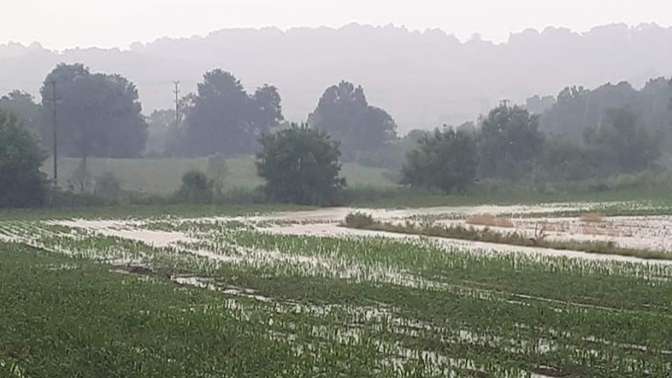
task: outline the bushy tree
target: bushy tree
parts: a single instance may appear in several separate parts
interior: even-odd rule
[[[442,190],[446,192],[450,192],[455,190],[462,191],[470,184],[474,182],[476,176],[478,163],[478,153],[476,141],[472,133],[463,130],[457,131],[451,127],[443,130],[436,129],[433,134],[425,134],[418,142],[418,148],[410,152],[407,157],[407,161],[402,170],[402,183],[417,187]]]
[[[517,179],[527,175],[533,170],[536,160],[541,155],[544,139],[543,135],[538,128],[538,116],[529,114],[524,108],[503,104],[490,112],[487,118],[482,121],[478,144],[480,159],[480,175],[483,177],[513,179]]]
[[[276,133],[264,135],[261,139],[262,150],[257,156],[257,167],[259,175],[266,180],[266,191],[270,198],[276,201],[303,204],[323,205],[334,203],[339,193],[346,184],[345,180],[339,176],[341,165],[339,161],[340,155],[338,142],[332,140],[325,132],[312,128],[307,125],[294,125]]]
[[[252,131],[257,141],[259,137],[277,127],[285,119],[282,113],[281,100],[280,94],[275,86],[264,85],[256,90],[254,94],[251,98],[251,102],[252,110],[250,115],[251,119]]]
[[[605,118],[605,122],[598,127],[591,129],[586,135],[586,143],[588,147],[604,173],[631,173],[643,170],[650,167],[661,156],[660,143],[662,139],[649,132],[642,126],[638,124],[637,116],[627,108],[608,109]]]
[[[41,105],[35,102],[33,96],[26,92],[15,90],[0,98],[0,109],[13,114],[17,117],[22,125],[41,138],[43,138],[48,130],[45,124],[44,115]]]
[[[325,132],[341,143],[343,155],[349,160],[355,159],[358,152],[366,151],[379,150],[387,143],[396,139],[396,123],[388,113],[382,109],[369,105],[363,90],[361,86],[356,87],[351,83],[343,81],[339,85],[328,88],[319,101],[317,108],[309,117],[309,124],[314,127]]]
[[[191,98],[191,104],[186,111],[186,125],[183,152],[193,156],[205,156],[218,153],[228,156],[239,154],[248,154],[256,151],[258,138],[264,133],[279,125],[283,119],[281,107],[281,99],[276,88],[268,85],[259,88],[252,97],[246,93],[241,83],[230,73],[217,69],[205,73],[203,82],[198,84],[198,93]]]
[[[23,207],[34,206],[42,204],[45,198],[46,188],[46,180],[44,174],[40,173],[40,168],[45,158],[45,154],[41,151],[35,138],[26,128],[22,127],[16,117],[0,110],[0,207]]]
[[[52,87],[53,82],[56,86],[56,101],[59,130],[59,149],[65,156],[82,157],[101,157],[126,158],[140,156],[144,150],[147,136],[147,125],[141,113],[141,106],[135,85],[120,75],[92,74],[89,69],[80,64],[59,64],[45,79],[41,92],[44,107],[50,117],[54,106]]]

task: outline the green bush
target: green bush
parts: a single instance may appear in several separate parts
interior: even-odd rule
[[[369,214],[360,212],[351,213],[345,217],[345,226],[358,229],[366,228],[371,226],[375,223],[373,217]]]
[[[195,203],[208,203],[212,202],[214,194],[214,183],[204,173],[196,170],[192,170],[184,174],[182,178],[182,185],[177,194],[178,199],[186,202]]]

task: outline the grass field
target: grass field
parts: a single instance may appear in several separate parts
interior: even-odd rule
[[[512,191],[504,189],[500,191],[486,191],[476,186],[471,192],[449,194],[434,192],[426,192],[404,188],[400,189],[382,189],[360,188],[351,191],[349,204],[362,207],[389,208],[415,208],[445,206],[473,206],[487,204],[507,205],[549,203],[580,202],[594,203],[600,211],[608,215],[663,215],[672,214],[672,191],[666,187],[657,188],[651,191],[647,191],[628,189],[618,189],[602,192],[576,191],[568,191],[553,193],[538,192],[533,189]],[[640,204],[647,204],[643,208]]]
[[[207,173],[213,169],[207,158],[179,159],[113,159],[91,158],[87,162],[89,174],[94,178],[99,177],[107,173],[111,173],[121,181],[122,188],[129,191],[133,191],[164,195],[171,194],[179,189],[182,175],[188,171],[195,169]],[[237,189],[253,189],[263,184],[263,180],[257,176],[253,157],[241,157],[225,161],[222,178],[223,190],[227,191]],[[386,170],[368,167],[350,163],[345,163],[343,167],[342,173],[351,187],[371,187],[384,189],[397,187],[385,174]],[[68,188],[70,182],[81,163],[81,159],[66,158],[60,160],[59,185],[64,188]],[[43,170],[50,175],[52,165],[51,160],[45,162]]]
[[[129,376],[138,377],[452,377],[664,377],[672,370],[672,266],[668,265],[532,255],[512,252],[484,253],[459,247],[445,248],[429,242],[370,237],[283,235],[272,230],[297,227],[311,227],[311,212],[282,215],[233,216],[245,213],[232,210],[224,217],[192,218],[194,214],[163,216],[147,214],[123,221],[104,220],[55,222],[28,219],[0,221],[0,303],[7,304],[0,309],[0,376],[17,377]]]
[[[559,202],[617,203],[601,209],[606,215],[635,214],[636,210],[620,206],[624,202],[647,202],[653,205],[644,210],[639,210],[639,215],[672,214],[672,180],[667,173],[662,179],[651,173],[604,179],[610,189],[597,191],[593,187],[603,181],[570,183],[557,186],[549,185],[539,188],[529,183],[477,183],[466,192],[449,194],[400,187],[393,178],[396,173],[384,169],[367,167],[352,163],[345,163],[341,172],[347,180],[349,187],[340,203],[352,206],[386,208],[445,206],[469,206],[483,204],[529,204]],[[166,197],[174,193],[180,187],[182,175],[189,170],[196,169],[221,178],[221,188],[225,193],[225,203],[230,204],[252,203],[253,190],[264,183],[257,175],[252,156],[225,160],[223,169],[219,162],[211,162],[206,158],[182,159],[88,159],[89,175],[94,178],[110,172],[119,179],[124,190],[158,195]],[[68,181],[72,178],[80,164],[80,159],[62,159],[60,168],[59,183],[62,188],[70,187]],[[77,211],[82,215],[111,211],[118,213],[126,211],[130,214],[147,213],[156,210],[125,206],[117,210],[93,209]],[[216,206],[205,207],[206,214],[217,213]],[[44,166],[44,172],[50,172],[51,162],[47,161]]]

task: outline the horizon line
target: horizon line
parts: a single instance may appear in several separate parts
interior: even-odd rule
[[[39,48],[53,52],[61,53],[80,50],[108,50],[129,51],[162,41],[177,41],[205,39],[222,32],[245,31],[254,31],[258,32],[275,31],[285,34],[305,30],[322,30],[341,31],[354,27],[377,29],[387,29],[400,30],[413,34],[425,35],[431,33],[441,33],[446,38],[451,39],[463,45],[476,41],[497,46],[509,44],[514,36],[526,33],[535,33],[539,35],[552,31],[565,31],[582,37],[598,29],[608,27],[624,27],[631,31],[638,31],[646,27],[657,28],[665,30],[672,29],[672,25],[667,26],[654,22],[641,22],[637,24],[631,24],[616,21],[611,23],[599,24],[582,31],[574,30],[569,27],[554,25],[549,25],[541,29],[530,27],[522,30],[509,32],[508,37],[500,41],[492,39],[483,39],[481,33],[473,32],[469,38],[460,38],[453,32],[449,32],[440,27],[410,28],[405,25],[392,23],[382,24],[376,24],[352,22],[337,26],[322,25],[316,26],[301,26],[281,27],[272,25],[243,27],[232,27],[217,29],[204,34],[194,34],[187,36],[171,36],[167,35],[144,41],[134,41],[123,45],[107,47],[95,46],[77,46],[62,48],[49,48],[39,41],[25,42],[18,42],[14,40],[0,42],[0,49],[18,46],[25,48]]]

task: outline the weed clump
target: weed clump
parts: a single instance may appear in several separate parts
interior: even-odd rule
[[[348,227],[358,229],[369,227],[375,224],[373,217],[369,214],[361,212],[354,212],[346,216],[345,221],[345,225]]]

